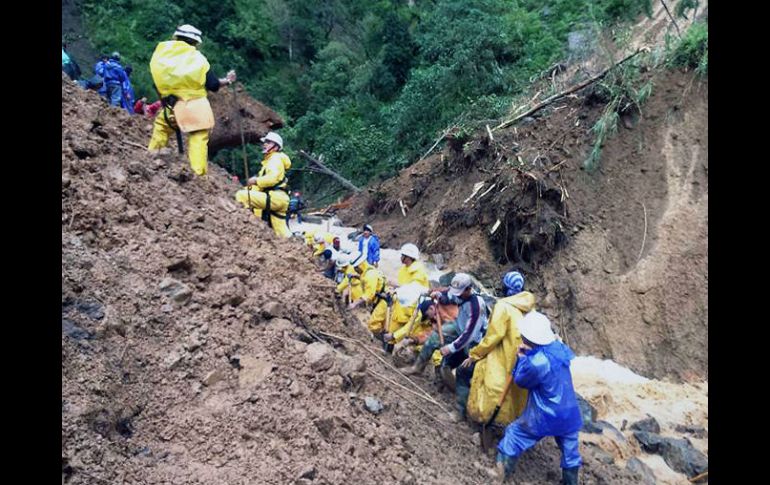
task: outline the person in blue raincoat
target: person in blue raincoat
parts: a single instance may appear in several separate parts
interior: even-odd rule
[[[133,69],[130,65],[126,65],[124,71],[126,75],[122,83],[122,95],[121,106],[125,109],[131,114],[134,114],[135,95],[130,78]]]
[[[114,51],[109,57],[106,63],[103,64],[103,72],[102,76],[106,87],[106,97],[110,105],[114,106],[123,107],[124,96],[123,91],[124,83],[128,81],[128,77],[123,67],[120,63],[120,54]],[[132,106],[128,111],[132,111]]]
[[[546,316],[536,311],[531,311],[524,316],[519,327],[523,343],[519,348],[518,361],[512,373],[516,385],[529,391],[527,403],[522,415],[506,428],[504,436],[498,445],[496,477],[499,484],[515,472],[516,463],[523,452],[532,447],[541,439],[552,435],[561,451],[562,485],[577,485],[579,469],[583,462],[578,449],[578,433],[582,426],[582,419],[575,394],[570,371],[570,362],[575,356],[570,348],[557,339]]]
[[[363,235],[359,240],[358,251],[365,255],[367,262],[371,265],[377,267],[380,259],[380,246],[378,237],[373,232],[372,225],[366,224],[363,227]]]
[[[106,65],[107,65],[109,58],[108,54],[101,54],[99,59],[94,66],[94,75],[104,79]],[[103,82],[101,86],[98,91],[100,95],[106,98],[107,96],[107,90],[106,83]]]

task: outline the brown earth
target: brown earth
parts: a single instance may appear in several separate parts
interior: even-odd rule
[[[340,214],[348,226],[371,222],[387,246],[394,247],[413,241],[427,254],[441,253],[455,271],[471,271],[488,287],[498,287],[501,274],[513,268],[523,271],[530,287],[539,295],[539,306],[554,318],[565,338],[579,353],[611,358],[648,377],[670,377],[680,380],[707,379],[708,273],[707,241],[708,163],[708,82],[685,72],[656,72],[653,93],[640,112],[623,115],[618,134],[605,143],[598,173],[588,173],[581,168],[594,142],[591,130],[603,107],[601,92],[593,86],[559,101],[520,124],[493,133],[492,141],[485,130],[472,137],[449,136],[446,148],[357,197],[352,208]],[[469,199],[478,182],[485,182],[474,197]],[[404,203],[407,216],[402,215],[399,200]]]
[[[187,161],[173,154],[160,158],[143,151],[149,135],[149,121],[107,105],[95,94],[62,80],[62,480],[71,484],[116,483],[154,484],[337,483],[488,483],[484,469],[493,464],[473,442],[471,426],[440,421],[438,407],[377,381],[368,369],[408,384],[355,344],[345,343],[333,352],[327,344],[311,343],[319,330],[362,339],[365,329],[344,321],[335,310],[331,284],[315,271],[299,240],[278,240],[266,226],[233,203],[232,197],[237,187],[223,170],[213,165],[207,178],[193,178]],[[557,483],[559,455],[553,441],[544,441],[521,461],[518,476],[521,483]],[[601,460],[592,447],[584,451],[583,484],[636,483],[635,476]],[[378,397],[386,408],[377,416],[364,409],[363,397]],[[417,379],[448,410],[452,397],[439,393],[427,380]],[[255,122],[254,132],[268,128]]]

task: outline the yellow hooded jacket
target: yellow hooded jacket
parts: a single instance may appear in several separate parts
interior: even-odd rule
[[[467,405],[467,415],[477,422],[486,422],[491,416],[503,390],[507,376],[511,373],[517,359],[518,346],[523,342],[517,325],[524,315],[535,308],[535,298],[533,294],[525,291],[512,296],[500,299],[495,305],[485,336],[479,344],[471,349],[469,355],[476,362]],[[512,383],[502,404],[495,422],[505,426],[523,413],[527,398],[527,391]]]
[[[345,269],[345,276],[341,282],[336,286],[336,291],[341,294],[346,288],[350,287],[350,301],[353,302],[361,298],[363,291],[361,280],[353,267],[348,264]]]
[[[393,341],[398,342],[407,337],[421,344],[425,341],[432,331],[432,320],[423,317],[422,313],[418,310],[410,333],[409,330],[411,320],[394,332]]]
[[[199,98],[206,97],[205,79],[210,67],[209,62],[195,47],[182,41],[172,40],[159,43],[153,53],[150,63],[150,69],[154,83],[163,98],[172,94],[185,101]]]
[[[362,296],[366,301],[367,304],[372,304],[375,300],[379,292],[383,291],[386,283],[386,278],[380,270],[370,265],[366,262],[361,263],[362,272],[360,278],[363,287]],[[355,301],[352,298],[351,301]]]

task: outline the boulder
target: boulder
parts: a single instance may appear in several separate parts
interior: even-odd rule
[[[319,342],[315,342],[307,346],[305,353],[305,361],[309,364],[311,369],[315,371],[324,371],[330,369],[334,363],[334,353],[332,348],[326,344]]]

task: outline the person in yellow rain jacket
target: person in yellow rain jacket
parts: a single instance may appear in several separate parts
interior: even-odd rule
[[[362,288],[362,292],[360,297],[356,299],[351,298],[351,302],[348,308],[352,310],[362,305],[377,305],[385,296],[386,278],[380,270],[371,265],[366,261],[366,257],[362,253],[356,252],[351,257],[350,267],[353,267],[360,279]]]
[[[503,276],[503,286],[507,296],[497,301],[491,316],[486,333],[481,342],[470,350],[469,355],[462,365],[467,368],[474,362],[476,363],[467,404],[467,415],[473,420],[479,423],[487,422],[498,403],[506,381],[516,363],[518,350],[522,340],[518,325],[524,315],[535,309],[535,298],[533,294],[523,290],[524,280],[520,273],[513,271]],[[499,425],[506,425],[521,415],[527,403],[527,391],[512,382],[495,420]]]
[[[282,152],[283,144],[282,138],[276,132],[270,132],[261,139],[263,143],[262,149],[264,156],[261,169],[257,176],[249,179],[247,183],[247,187],[237,192],[234,198],[245,206],[253,208],[254,214],[266,222],[278,236],[287,238],[292,236],[285,219],[290,197],[286,191],[288,180],[285,172],[292,166],[289,157]]]
[[[343,296],[346,290],[349,292],[349,301],[352,302],[360,299],[363,293],[363,288],[360,276],[358,274],[352,266],[344,259],[338,259],[337,266],[339,270],[344,272],[344,276],[336,288],[336,292]],[[351,259],[353,257],[352,255],[347,259]],[[345,264],[341,265],[343,261]]]
[[[181,131],[188,134],[188,155],[192,170],[198,175],[206,175],[207,169],[209,131],[215,126],[214,116],[207,98],[207,90],[214,92],[218,91],[220,86],[232,84],[236,79],[235,71],[230,71],[225,78],[220,79],[211,72],[209,62],[197,48],[202,41],[202,32],[191,25],[181,25],[174,33],[173,40],[160,42],[153,53],[150,63],[150,69],[154,84],[164,106],[155,117],[152,136],[148,146],[148,151],[155,152],[168,146],[169,136],[175,132],[181,141]]]
[[[386,333],[393,334],[407,323],[410,319],[417,303],[407,307],[403,307],[396,298],[392,300],[390,324],[386,329],[387,311],[390,303],[383,299],[375,306],[368,323],[369,330],[375,335],[382,336]],[[425,267],[419,259],[419,249],[413,244],[409,243],[402,246],[401,251],[401,259],[402,265],[398,272],[397,279],[398,286],[404,286],[413,282],[425,287],[426,292],[429,288],[429,281]],[[388,352],[392,352],[394,341],[383,341]]]
[[[333,234],[326,232],[328,233],[321,233],[315,234],[314,239],[315,244],[314,248],[313,257],[318,257],[322,255],[326,249],[332,245],[335,237]]]

